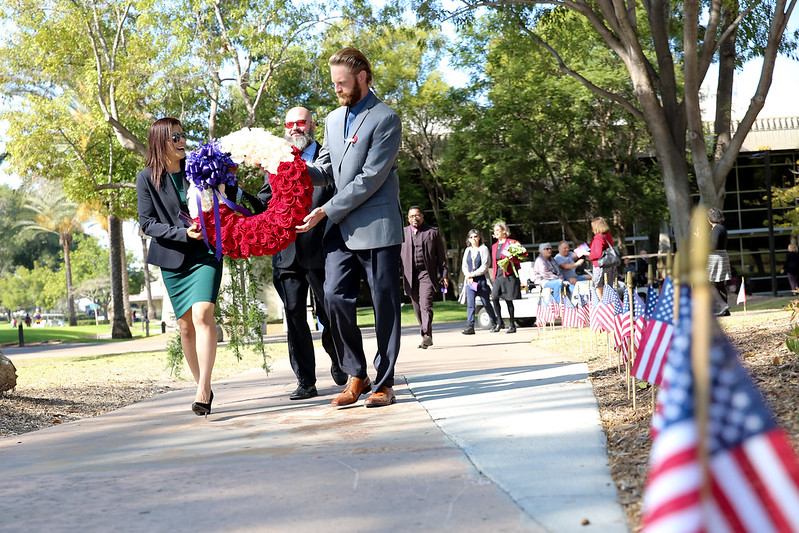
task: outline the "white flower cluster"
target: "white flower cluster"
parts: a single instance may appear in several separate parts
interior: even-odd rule
[[[205,212],[210,212],[213,207],[213,196],[217,195],[219,205],[223,204],[224,200],[221,199],[226,196],[223,192],[210,189],[200,190],[193,184],[191,184],[187,192],[187,205],[189,210],[189,214],[192,219],[197,218],[198,214],[197,196],[201,198],[202,210]]]
[[[243,163],[249,166],[259,167],[272,174],[276,174],[279,162],[290,162],[294,160],[291,144],[282,138],[275,136],[261,128],[244,128],[219,139],[219,143],[223,149],[231,154],[231,159],[237,163]]]

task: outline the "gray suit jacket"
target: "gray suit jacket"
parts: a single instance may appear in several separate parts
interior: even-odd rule
[[[351,127],[348,140],[344,136],[347,107],[341,107],[333,111],[326,119],[324,143],[316,161],[307,166],[314,185],[335,184],[335,194],[322,206],[328,218],[327,229],[338,223],[345,244],[352,250],[362,250],[378,248],[399,244],[403,241],[403,221],[399,198],[398,155],[401,139],[401,124],[398,115],[369,91],[367,102]]]

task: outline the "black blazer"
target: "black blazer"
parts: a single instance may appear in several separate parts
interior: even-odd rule
[[[180,220],[178,215],[181,209],[178,194],[168,175],[164,173],[161,180],[161,187],[157,189],[151,179],[151,167],[138,172],[136,180],[139,222],[142,232],[152,238],[146,260],[150,264],[169,269],[177,269],[182,266],[187,256],[195,250],[198,244],[205,248],[205,242],[187,238],[187,226]],[[189,183],[184,177],[184,190],[188,190]]]
[[[187,227],[178,216],[181,209],[177,191],[166,173],[162,176],[161,187],[157,189],[151,179],[151,168],[146,168],[137,174],[136,183],[139,221],[142,232],[152,238],[146,260],[150,264],[173,270],[181,268],[187,258],[208,248],[203,240],[188,239]],[[184,176],[183,184],[184,190],[188,190],[189,182]],[[245,193],[245,197],[252,202],[254,197]]]
[[[325,224],[318,224],[306,233],[298,234],[296,241],[290,244],[287,248],[273,256],[273,268],[290,269],[295,266],[295,260],[300,267],[307,270],[324,268],[324,255],[322,249],[322,241],[325,230]],[[314,186],[312,210],[324,204],[334,195],[334,185]],[[256,196],[261,203],[261,209],[265,210],[272,196],[272,191],[266,174],[264,184]],[[319,144],[317,142],[313,160],[317,159],[320,149]]]

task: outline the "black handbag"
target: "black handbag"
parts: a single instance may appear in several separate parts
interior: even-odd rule
[[[618,267],[621,263],[621,256],[618,247],[610,245],[609,241],[605,237],[605,241],[608,243],[608,247],[604,249],[601,256],[597,261],[598,266],[604,268]]]

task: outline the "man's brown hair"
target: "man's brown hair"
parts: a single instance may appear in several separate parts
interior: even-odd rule
[[[345,47],[332,55],[329,60],[329,66],[340,65],[345,65],[352,75],[356,76],[362,71],[366,71],[366,82],[369,87],[372,82],[372,75],[371,64],[364,54],[358,49],[351,47]]]

